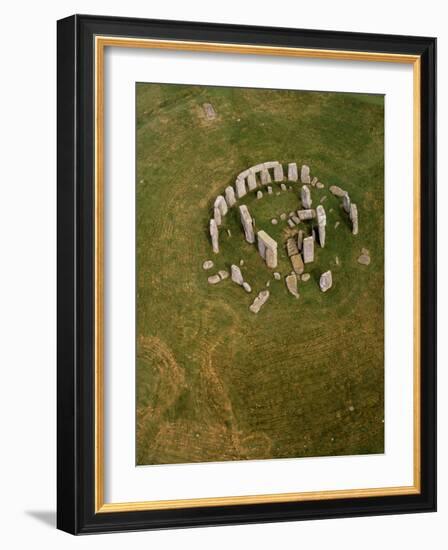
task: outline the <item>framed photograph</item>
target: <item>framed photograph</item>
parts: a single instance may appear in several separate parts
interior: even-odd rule
[[[72,534],[434,511],[436,506],[436,375],[435,38],[431,38],[75,15],[58,23],[58,527]]]

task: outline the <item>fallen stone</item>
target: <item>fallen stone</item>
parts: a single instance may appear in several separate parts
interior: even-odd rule
[[[273,190],[271,186],[269,186],[267,187],[268,193],[268,194],[272,194],[273,192]]]
[[[311,180],[310,177],[310,170],[309,166],[306,165],[302,165],[301,170],[301,182],[305,184],[309,184]]]
[[[335,262],[338,267],[340,264],[340,260],[338,256],[335,257]]]
[[[283,167],[281,164],[276,164],[278,165],[274,166],[274,179],[276,182],[280,182],[284,180],[284,176]]]
[[[256,195],[257,199],[261,199],[263,198],[263,194],[262,191],[258,190]]]
[[[324,208],[322,205],[318,205],[316,209],[317,220],[318,224],[318,229],[319,243],[322,248],[325,246],[326,230],[326,213]]]
[[[280,214],[280,218],[282,221],[286,220],[287,216],[287,214],[286,213],[282,213]]]
[[[309,273],[304,273],[303,275],[302,273],[301,279],[303,282],[307,282],[310,278],[311,277]]]
[[[301,221],[308,220],[314,218],[316,215],[316,211],[313,209],[308,209],[304,210],[298,210],[297,213],[298,216]]]
[[[337,221],[334,226],[335,229],[337,229],[340,224],[340,223],[341,222]]]
[[[298,179],[298,175],[297,164],[295,163],[289,163],[288,166],[288,180],[293,181],[297,181]]]
[[[328,290],[332,287],[332,274],[330,270],[323,273],[320,278],[319,285],[322,292],[326,292]]]
[[[261,172],[260,176],[261,182],[262,185],[266,185],[272,181],[271,178],[270,174],[268,170],[264,168]]]
[[[292,220],[297,226],[300,222],[300,220],[294,213],[291,217]]]
[[[249,306],[250,311],[256,314],[260,311],[261,307],[266,303],[269,298],[270,295],[269,290],[262,290],[257,296],[254,300],[250,307]]]
[[[225,190],[225,197],[227,204],[229,208],[233,206],[236,202],[235,192],[232,186],[228,186]]]
[[[275,280],[280,280],[281,278],[281,274],[277,272],[274,272],[273,275]]]
[[[334,185],[331,185],[329,189],[332,194],[338,197],[343,198],[346,193],[346,191],[339,187]]]
[[[240,268],[234,264],[232,264],[231,267],[231,277],[232,281],[239,285],[243,285],[244,281]]]
[[[370,255],[370,253],[368,249],[364,248],[362,248],[361,251],[361,253],[366,255]]]
[[[326,186],[324,184],[318,181],[316,184],[316,188],[321,189],[322,189]]]
[[[295,226],[295,224],[293,220],[292,219],[288,219],[287,221],[288,225],[290,228],[294,228]]]
[[[293,267],[293,269],[296,274],[301,275],[304,271],[304,264],[302,258],[300,254],[297,254],[290,257],[290,260]]]
[[[218,227],[215,220],[211,218],[209,226],[209,230],[211,238],[213,251],[214,253],[218,253],[219,251],[219,232]]]
[[[299,298],[299,294],[297,288],[297,278],[295,274],[290,274],[292,275],[288,275],[285,279],[287,288],[290,293],[297,298]]]
[[[311,181],[311,185],[314,186],[315,186],[318,181],[318,178],[317,177],[313,177],[313,179]]]
[[[352,234],[357,236],[358,232],[358,214],[357,205],[353,203],[351,203],[350,208],[350,212],[349,216],[352,223]]]
[[[243,285],[242,285],[244,289],[247,293],[251,293],[252,289],[250,285],[248,284],[250,283],[244,282],[243,281]]]
[[[271,219],[271,223],[272,225],[276,225],[278,222],[278,220],[274,218],[275,219]]]
[[[289,212],[288,216],[291,217],[295,214],[294,211],[290,211],[292,212]]]
[[[369,265],[371,260],[369,255],[363,254],[359,256],[357,260],[360,264],[368,266]]]
[[[308,186],[304,185],[303,185],[301,189],[301,200],[303,208],[304,209],[311,209],[312,202],[310,190]]]
[[[255,242],[254,227],[254,223],[248,209],[246,205],[239,206],[240,214],[240,218],[243,228],[245,235],[246,241],[251,244]]]
[[[211,284],[216,284],[220,282],[221,280],[220,276],[217,274],[213,275],[208,277],[208,283]]]
[[[291,237],[287,239],[286,245],[287,253],[289,257],[299,253],[299,251],[295,239]]]
[[[325,201],[327,198],[327,196],[325,195],[320,199],[320,203],[326,202]]]
[[[218,274],[221,280],[224,280],[228,278],[229,276],[229,275],[228,271],[224,270],[220,270],[219,269]]]
[[[310,237],[305,237],[303,240],[303,250],[302,248],[303,259],[305,264],[310,263],[314,261],[314,240],[313,236],[308,236]]]
[[[239,263],[240,266],[243,266],[244,265],[244,261],[242,258]]]
[[[231,235],[231,230],[229,229],[227,229],[227,233],[230,238],[232,234]]]
[[[204,103],[203,105],[203,109],[207,119],[210,120],[212,120],[216,118],[216,112],[212,104],[208,103]]]
[[[270,287],[270,281],[267,281],[266,283],[266,287]]]
[[[212,268],[214,266],[214,262],[210,260],[206,260],[208,261],[204,261],[202,266],[204,270],[208,270]]]

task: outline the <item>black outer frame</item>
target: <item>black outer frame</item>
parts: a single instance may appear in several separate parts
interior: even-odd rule
[[[436,511],[436,132],[436,38],[231,25],[79,15],[57,21],[57,82],[58,104],[57,111],[58,247],[58,269],[57,314],[58,318],[57,427],[58,445],[57,468],[57,528],[73,534],[313,519]],[[423,238],[421,245],[421,493],[416,495],[355,498],[301,502],[254,504],[132,512],[94,513],[94,183],[94,35],[202,41],[420,55],[421,61],[421,220]]]

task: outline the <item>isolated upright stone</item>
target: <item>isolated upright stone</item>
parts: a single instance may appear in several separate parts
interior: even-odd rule
[[[302,252],[303,258],[305,264],[310,263],[314,261],[314,240],[313,236],[310,236],[303,239],[303,248]]]
[[[265,231],[261,230],[257,232],[258,249],[261,256],[266,262],[267,266],[270,268],[277,268],[277,242],[273,239],[265,232]]]
[[[245,196],[247,193],[245,182],[246,181],[242,178],[238,177],[236,180],[235,184],[236,194],[237,198],[239,199]]]
[[[246,205],[239,206],[241,222],[244,230],[246,241],[251,244],[255,242],[255,238],[253,226],[253,220]]]
[[[310,174],[310,170],[309,166],[305,165],[302,165],[301,170],[301,182],[305,184],[310,184],[311,182]]]
[[[220,195],[215,199],[214,206],[214,207],[219,209],[221,214],[221,216],[225,216],[227,214],[228,210],[228,206],[226,201],[222,195]]]
[[[225,190],[225,196],[227,204],[229,208],[233,206],[236,202],[235,194],[234,190],[232,186],[228,186]]]
[[[353,203],[352,203],[350,207],[350,212],[349,216],[352,223],[352,231],[353,235],[357,235],[358,233],[358,214],[357,205]]]
[[[319,242],[322,249],[325,245],[326,231],[326,213],[324,208],[322,205],[318,205],[316,209],[317,218],[318,226]]]
[[[251,168],[247,177],[247,184],[249,191],[256,189],[257,185],[256,177],[255,173]]]
[[[270,183],[271,183],[271,177],[269,171],[265,168],[263,168],[260,175],[261,183],[262,185],[266,185]]]
[[[219,232],[218,227],[215,220],[211,218],[209,228],[212,244],[213,252],[218,254],[219,250]]]
[[[328,290],[332,287],[332,272],[329,270],[321,275],[319,283],[320,288],[322,292],[326,292]]]
[[[291,181],[297,181],[298,179],[298,173],[297,164],[295,163],[289,163],[288,166],[288,180]]]
[[[349,196],[347,192],[343,197],[343,207],[346,213],[350,214],[350,206],[351,204]]]
[[[256,195],[257,199],[259,199],[263,198],[263,192],[260,190],[258,190]]]
[[[222,218],[220,209],[218,207],[214,207],[214,219],[218,227],[219,226],[220,226],[222,222]]]
[[[268,192],[268,194],[272,194],[273,192],[272,186],[268,186],[267,188]]]
[[[262,290],[257,296],[249,308],[251,312],[256,313],[258,313],[263,305],[266,303],[270,295],[269,290]]]
[[[282,182],[284,178],[284,174],[283,167],[281,164],[277,164],[274,168],[274,180],[277,182]]]
[[[237,265],[233,264],[231,266],[231,280],[237,284],[242,286],[244,282],[244,280],[240,269]]]
[[[302,205],[304,209],[311,209],[312,202],[310,189],[307,185],[303,185],[301,189],[301,199]]]

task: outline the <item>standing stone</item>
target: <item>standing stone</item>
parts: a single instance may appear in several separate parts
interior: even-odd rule
[[[297,247],[299,252],[303,251],[302,250],[304,234],[303,230],[299,230],[297,237]]]
[[[257,234],[258,244],[258,249],[260,254],[265,261],[269,268],[277,268],[277,242],[273,239],[264,231],[260,230]]]
[[[253,220],[246,205],[239,206],[240,213],[240,217],[241,221],[245,234],[246,241],[251,244],[255,243],[255,238],[253,226]]]
[[[353,203],[352,203],[350,207],[350,212],[349,216],[352,223],[352,231],[353,235],[357,235],[358,233],[358,214],[357,205]]]
[[[231,267],[231,280],[237,284],[242,286],[244,282],[244,281],[240,268],[234,264],[232,264]]]
[[[302,165],[301,170],[301,182],[305,184],[310,184],[311,180],[310,175],[310,170],[309,166],[305,165]]]
[[[247,177],[247,183],[249,191],[255,190],[257,186],[256,175],[255,177],[255,172],[251,169]]]
[[[283,181],[284,177],[283,167],[281,164],[277,164],[274,168],[274,179],[276,182],[280,182]]]
[[[319,242],[322,249],[325,245],[326,231],[326,213],[324,208],[322,205],[318,205],[316,209],[318,228]]]
[[[202,266],[204,270],[208,270],[212,268],[214,266],[214,262],[211,260],[207,260],[205,261],[204,261]]]
[[[257,314],[260,310],[262,306],[266,303],[270,295],[269,290],[262,290],[254,300],[250,307],[249,306],[250,311]]]
[[[247,194],[247,192],[245,184],[245,180],[239,177],[236,180],[235,184],[236,194],[237,198],[239,199],[243,197]]]
[[[305,237],[303,240],[303,249],[302,253],[303,255],[303,259],[305,264],[310,263],[314,261],[314,240],[313,236],[308,236],[310,237]]]
[[[293,220],[292,219],[288,219],[287,222],[288,225],[292,230],[295,226],[295,224]]]
[[[288,180],[293,181],[297,181],[298,179],[298,175],[297,164],[295,163],[289,163],[288,166]]]
[[[258,190],[256,196],[257,199],[259,199],[263,198],[263,194],[261,190]]]
[[[219,283],[221,280],[220,276],[217,274],[213,275],[208,277],[208,283],[213,285]]]
[[[326,292],[328,290],[332,287],[332,274],[330,270],[322,274],[320,278],[319,285],[322,292]]]
[[[312,219],[316,216],[316,213],[314,209],[308,209],[306,210],[298,210],[297,213],[298,216],[301,221]]]
[[[316,187],[319,189],[323,189],[325,186],[322,182],[318,181],[317,180]]]
[[[293,267],[294,272],[299,275],[301,275],[304,271],[304,264],[302,258],[299,254],[297,254],[290,257],[290,260]]]
[[[214,207],[219,209],[221,214],[221,216],[225,216],[227,214],[228,210],[228,206],[226,201],[222,195],[219,195],[216,199],[214,203]]]
[[[267,188],[268,192],[268,194],[272,194],[273,192],[272,186],[268,186]]]
[[[262,185],[267,185],[265,184],[271,183],[271,178],[270,174],[268,170],[264,168],[261,172],[260,176]]]
[[[299,294],[297,288],[297,276],[294,274],[289,274],[285,279],[287,288],[290,293],[297,298],[299,298]]]
[[[291,217],[292,220],[297,226],[300,222],[300,220],[294,213]]]
[[[282,182],[281,186],[280,186],[282,191],[287,191],[287,188],[285,184],[283,183]]]
[[[308,186],[304,185],[303,184],[301,191],[301,198],[302,204],[304,209],[309,209],[311,208],[312,202],[310,190]]]
[[[219,250],[219,232],[218,227],[215,220],[211,218],[210,223],[210,227],[209,227],[212,244],[213,252],[218,254]]]
[[[350,214],[350,204],[351,206],[349,194],[347,192],[343,197],[343,207],[346,213]]]
[[[236,202],[235,194],[234,190],[232,186],[228,186],[225,190],[225,196],[227,204],[229,208],[233,206]]]
[[[219,226],[220,226],[222,222],[222,218],[220,209],[216,207],[214,207],[214,219],[218,227]]]
[[[280,280],[281,278],[281,274],[278,272],[274,272],[273,275],[275,280]]]

